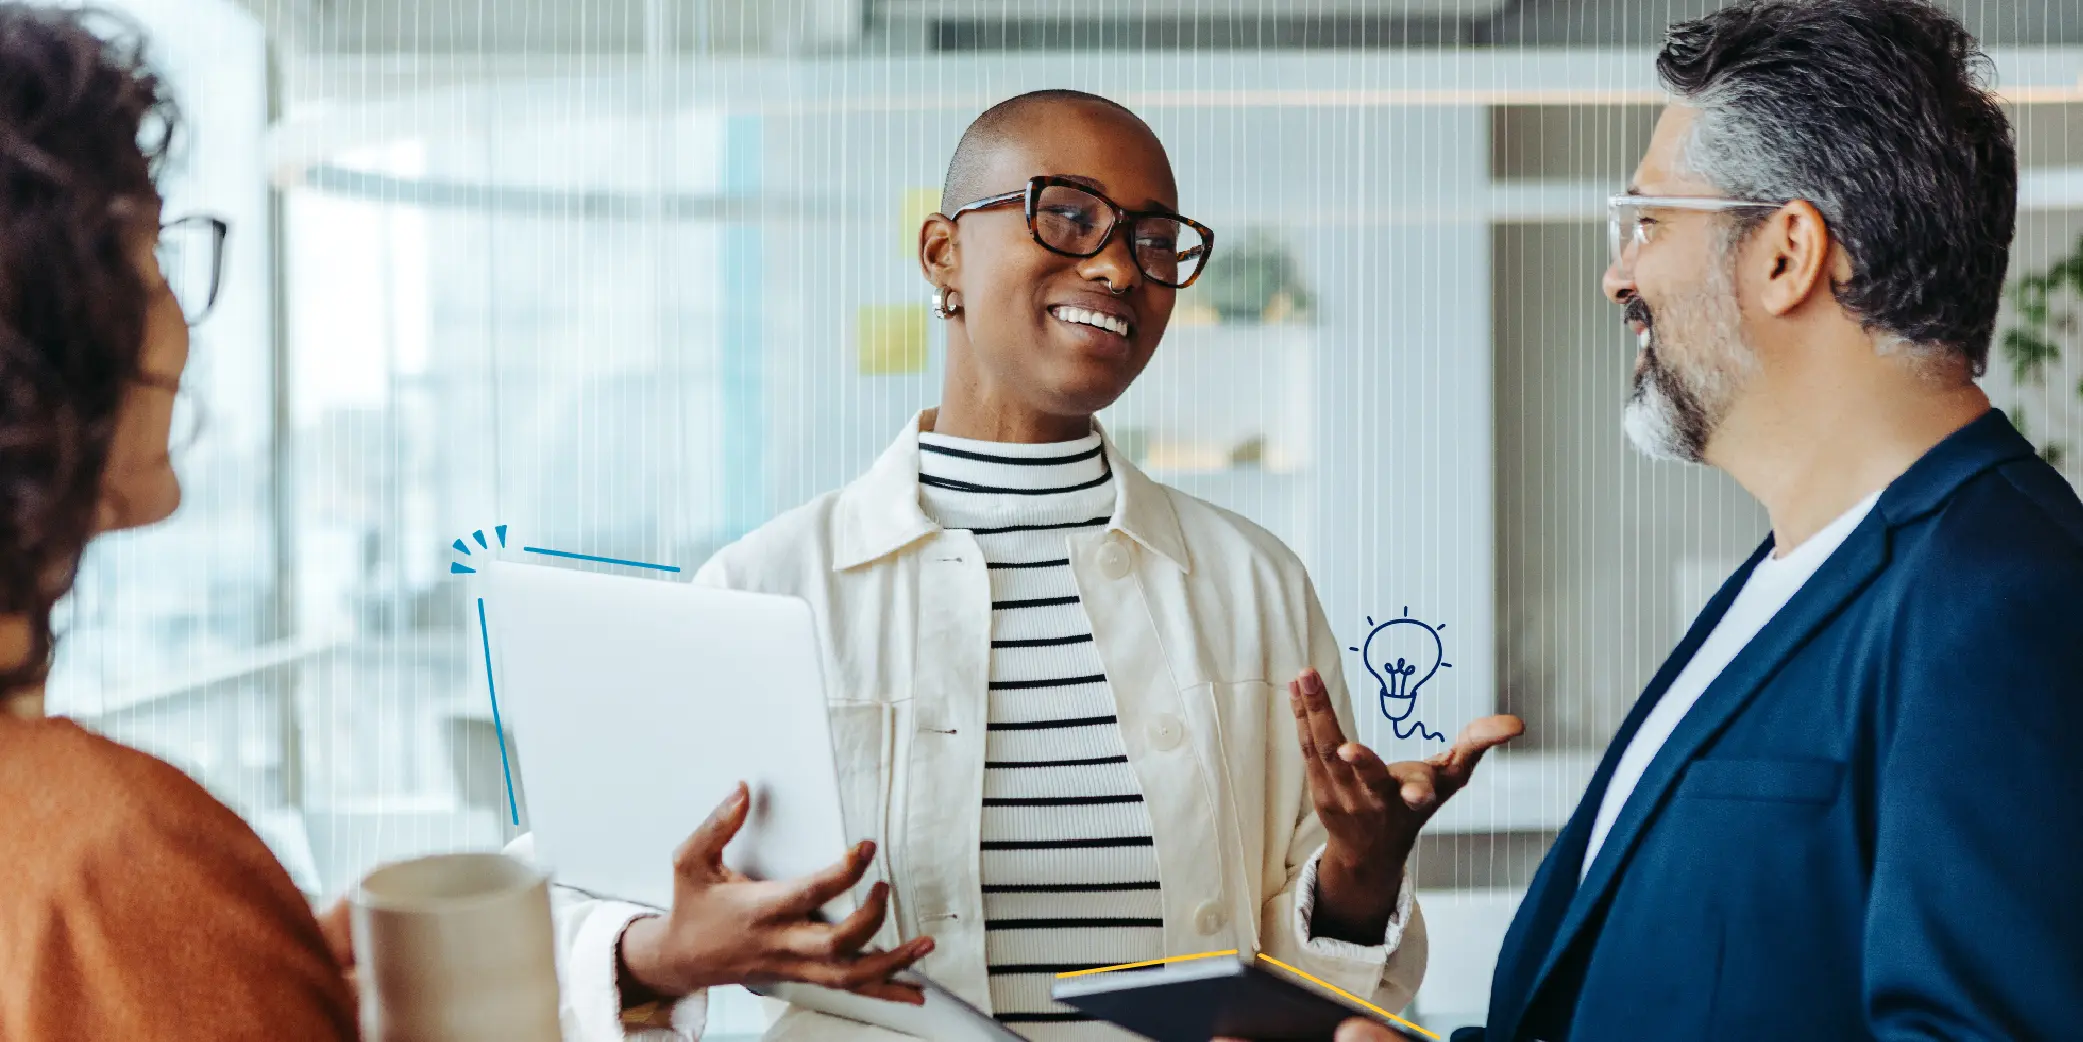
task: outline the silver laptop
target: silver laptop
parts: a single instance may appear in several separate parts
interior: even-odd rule
[[[725,864],[755,878],[784,879],[811,874],[841,859],[855,838],[845,834],[828,733],[818,639],[810,607],[797,598],[718,590],[670,581],[596,574],[553,566],[493,562],[487,569],[485,607],[500,712],[515,741],[527,792],[537,860],[552,870],[558,883],[594,894],[660,908],[670,907],[673,889],[672,855],[741,779],[751,788],[753,806],[745,826],[725,852]]]

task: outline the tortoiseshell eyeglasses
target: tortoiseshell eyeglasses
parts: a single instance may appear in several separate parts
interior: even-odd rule
[[[979,199],[958,208],[948,216],[953,221],[972,211],[1021,204],[1032,238],[1044,248],[1063,256],[1085,258],[1099,255],[1122,226],[1129,228],[1130,252],[1142,274],[1154,282],[1174,289],[1190,286],[1203,270],[1212,251],[1214,234],[1209,228],[1175,213],[1163,211],[1131,211],[1120,206],[1093,187],[1068,178],[1044,175],[1031,178],[1024,189]]]

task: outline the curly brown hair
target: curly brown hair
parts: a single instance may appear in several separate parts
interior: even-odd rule
[[[74,582],[83,549],[92,535],[116,418],[130,383],[138,379],[149,291],[134,259],[137,241],[158,208],[157,178],[179,123],[178,111],[144,57],[144,37],[133,23],[104,11],[61,10],[0,1],[0,615],[27,618],[30,652],[20,662],[0,662],[0,695],[43,682],[53,650],[52,609]]]

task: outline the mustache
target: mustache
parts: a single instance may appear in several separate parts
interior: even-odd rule
[[[1638,322],[1646,328],[1653,328],[1654,324],[1653,313],[1641,296],[1637,295],[1630,298],[1624,306],[1623,317],[1623,322]]]

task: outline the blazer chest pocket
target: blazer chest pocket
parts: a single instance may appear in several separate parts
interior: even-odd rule
[[[1689,765],[1675,794],[1682,799],[1729,800],[1773,803],[1826,804],[1835,800],[1843,784],[1845,769],[1843,762],[1826,760],[1744,760],[1708,759],[1696,761]]]

